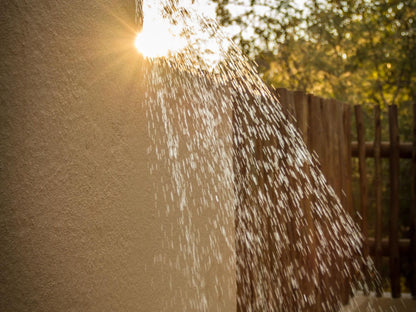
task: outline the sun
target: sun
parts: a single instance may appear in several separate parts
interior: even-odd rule
[[[136,48],[144,57],[151,58],[164,57],[176,53],[185,48],[186,44],[186,40],[179,35],[178,27],[170,24],[168,20],[161,15],[160,10],[157,5],[144,5],[143,10],[144,17],[143,29],[137,36],[134,43]]]

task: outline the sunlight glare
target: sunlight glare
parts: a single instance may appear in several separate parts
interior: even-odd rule
[[[179,30],[169,23],[169,21],[161,15],[161,9],[156,5],[147,4],[143,8],[144,20],[143,29],[137,36],[135,40],[135,48],[145,57],[151,58],[168,56],[170,54],[174,54],[185,48],[186,44],[186,40],[179,35]]]

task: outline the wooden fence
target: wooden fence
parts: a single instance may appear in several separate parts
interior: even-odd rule
[[[278,89],[277,91],[280,102],[290,116],[294,116],[294,121],[310,151],[317,154],[322,171],[340,199],[344,208],[354,217],[358,211],[358,221],[365,240],[363,254],[372,256],[378,271],[382,272],[382,257],[389,257],[389,276],[392,294],[394,298],[400,297],[401,291],[400,279],[401,275],[401,264],[406,262],[411,271],[409,277],[412,296],[416,298],[416,105],[413,105],[413,142],[400,143],[397,110],[397,106],[389,106],[388,111],[389,132],[390,142],[381,142],[381,110],[377,105],[374,109],[374,140],[370,142],[365,141],[365,129],[362,106],[358,105],[354,106],[355,126],[356,135],[352,136],[353,129],[351,127],[353,114],[351,105],[334,100],[324,99],[301,92]],[[399,207],[399,171],[401,159],[411,159],[412,165],[412,175],[411,200],[411,207]],[[374,237],[369,237],[369,185],[367,178],[366,158],[374,158],[374,176],[376,217],[374,233]],[[359,190],[359,206],[354,208],[352,190],[352,176],[353,172],[351,157],[358,158]],[[399,238],[399,214],[402,209],[409,209],[410,221],[410,235],[406,238]],[[382,176],[388,174],[390,179],[389,188],[389,194],[384,194],[382,190]],[[390,197],[389,214],[384,216],[382,210],[382,201]],[[389,173],[382,172],[381,158],[389,158]],[[382,233],[382,218],[388,218],[389,226],[389,233]],[[379,286],[376,290],[378,296],[382,294],[382,290]]]
[[[371,251],[377,270],[382,273],[382,256],[389,257],[389,275],[392,297],[397,298],[401,296],[401,268],[403,264],[407,264],[411,273],[407,275],[412,296],[416,298],[416,194],[416,105],[413,105],[413,143],[400,143],[397,106],[388,106],[389,142],[381,142],[381,113],[379,105],[374,107],[374,140],[370,142],[365,142],[363,118],[363,111],[361,106],[357,105],[354,107],[357,132],[357,141],[352,143],[352,156],[358,158],[360,175],[360,208],[365,235],[368,247]],[[412,180],[411,195],[411,207],[400,207],[399,200],[400,181],[399,180],[401,159],[411,159],[412,165],[411,176]],[[375,213],[376,214],[375,231],[374,237],[368,237],[368,214],[369,206],[366,161],[370,156],[374,161]],[[407,208],[410,216],[410,230],[409,237],[403,238],[399,237],[400,225],[399,215]],[[389,194],[383,194],[382,187],[382,175],[389,175]],[[383,173],[381,164],[382,158],[389,158],[389,173]],[[389,214],[383,216],[382,201],[389,198]],[[383,218],[388,218],[389,226],[388,233],[382,233],[382,224]],[[376,294],[381,295],[382,289],[378,288]],[[389,236],[383,239],[386,234]]]
[[[312,153],[317,157],[320,169],[339,198],[344,209],[351,215],[353,215],[352,184],[351,145],[351,107],[349,104],[331,99],[325,99],[299,91],[292,91],[282,88],[277,88],[276,93],[278,98],[287,115],[296,126],[309,150]],[[344,304],[347,304],[351,295],[349,281],[345,280],[341,295]]]
[[[268,145],[278,146],[278,138],[263,139],[262,136],[248,137],[247,127],[256,124],[256,116],[260,116],[259,107],[253,104],[250,112],[240,109],[237,100],[234,112],[235,175],[236,196],[239,200],[236,211],[236,232],[241,234],[249,232],[265,239],[253,250],[246,247],[246,242],[236,234],[237,274],[237,311],[259,311],[257,303],[261,296],[257,294],[257,287],[268,289],[267,285],[259,285],[264,282],[259,276],[258,268],[253,268],[253,263],[266,267],[268,272],[279,275],[277,284],[272,275],[267,283],[274,287],[279,287],[279,297],[275,298],[277,292],[267,293],[271,300],[278,302],[285,311],[329,311],[334,308],[340,300],[347,304],[351,294],[351,281],[356,273],[355,260],[352,254],[347,261],[344,255],[331,247],[343,243],[342,238],[334,236],[328,229],[332,228],[333,218],[319,215],[318,209],[314,209],[318,197],[314,194],[307,195],[300,203],[301,207],[295,206],[296,201],[291,190],[301,183],[291,176],[287,177],[289,186],[282,185],[278,195],[288,198],[287,211],[302,211],[304,218],[300,223],[289,214],[283,217],[274,211],[266,211],[258,201],[259,188],[270,189],[275,187],[273,174],[264,169],[252,168],[253,163],[247,160],[247,146],[255,146],[254,158],[260,162],[271,155],[263,152]],[[320,162],[320,168],[338,196],[348,213],[353,212],[351,170],[351,105],[332,100],[327,100],[300,92],[294,92],[280,89],[275,91],[287,116],[293,116],[292,120],[298,128],[309,150],[314,151]],[[294,286],[284,271],[294,263],[305,270],[294,270],[295,279],[300,282]],[[288,240],[279,240],[284,252],[279,254],[274,243],[278,231],[284,231]],[[329,207],[336,204],[330,191],[323,190],[322,196],[327,196]],[[257,206],[256,223],[249,216],[252,212],[244,207]],[[308,247],[300,252],[296,246],[304,244],[304,236],[309,236]],[[281,147],[284,156],[294,152],[287,144]],[[281,157],[279,165],[288,168],[287,157]],[[285,227],[270,222],[271,216],[280,221]],[[332,253],[330,258],[321,255],[322,249]],[[245,176],[257,174],[255,183]],[[305,164],[305,174],[312,169]],[[288,133],[282,132],[278,135],[285,137]],[[271,194],[271,200],[280,200]],[[317,190],[321,190],[319,186],[311,185]],[[279,131],[288,131],[282,126]],[[322,225],[317,230],[316,223]],[[302,293],[305,297],[295,297]],[[276,310],[263,307],[263,310]],[[315,180],[309,183],[320,183]],[[342,231],[344,225],[339,225]]]
[[[351,173],[352,169],[350,160],[351,150],[351,106],[345,103],[330,99],[325,99],[298,91],[291,91],[281,88],[276,90],[280,102],[286,111],[288,115],[293,117],[293,121],[296,125],[302,136],[309,150],[317,155],[320,165],[320,169],[324,174],[328,182],[334,189],[341,201],[344,208],[352,214],[353,210]]]

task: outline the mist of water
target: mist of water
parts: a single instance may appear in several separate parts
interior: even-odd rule
[[[262,81],[252,65],[234,44],[222,32],[216,23],[198,14],[198,6],[191,1],[171,1],[143,2],[158,12],[176,28],[187,43],[180,51],[173,51],[167,56],[146,60],[146,88],[145,105],[147,112],[149,134],[153,141],[149,149],[152,160],[151,170],[155,180],[156,210],[161,221],[162,246],[154,261],[165,271],[163,284],[168,285],[171,300],[164,303],[164,310],[171,311],[180,306],[185,311],[226,311],[226,304],[219,298],[233,298],[236,286],[226,277],[237,269],[237,304],[240,311],[336,311],[341,305],[343,288],[366,288],[364,276],[373,270],[370,262],[362,257],[362,240],[357,225],[342,207],[334,191],[327,183],[297,130],[285,115],[275,95]]]

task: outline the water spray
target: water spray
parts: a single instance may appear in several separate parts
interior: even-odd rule
[[[135,21],[138,33],[142,31],[143,25],[144,16],[143,15],[143,0],[136,0],[135,2],[136,6],[135,15]]]
[[[333,188],[327,182],[316,159],[308,150],[300,134],[285,114],[275,94],[263,81],[249,61],[214,21],[206,19],[188,5],[193,0],[136,0],[137,26],[141,26],[145,14],[146,20],[135,44],[140,54],[151,59],[146,75],[147,90],[143,106],[147,109],[149,137],[152,141],[152,160],[151,169],[155,178],[155,197],[160,199],[156,204],[158,213],[163,220],[173,220],[161,229],[163,250],[155,256],[155,263],[167,272],[160,284],[169,285],[172,300],[164,303],[163,311],[170,311],[180,303],[184,310],[201,311],[229,311],[224,302],[215,298],[235,298],[235,284],[237,288],[237,310],[252,311],[336,311],[341,307],[344,294],[348,296],[358,286],[367,290],[365,274],[374,270],[361,251],[363,243],[357,224],[343,207]],[[230,272],[234,279],[220,272]],[[209,292],[210,284],[216,291]],[[210,297],[213,292],[219,297]]]

